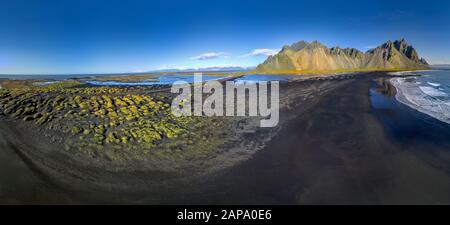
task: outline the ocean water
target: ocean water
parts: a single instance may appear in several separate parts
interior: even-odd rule
[[[185,81],[189,83],[194,83],[194,75],[162,75],[153,79],[136,82],[131,82],[109,81],[98,81],[92,80],[85,82],[92,85],[107,86],[137,86],[160,85],[170,85],[177,81]],[[249,82],[272,81],[287,81],[295,79],[299,77],[295,75],[266,75],[248,74],[250,75],[245,75],[234,80],[239,83],[244,82]],[[229,78],[229,76],[215,76],[203,75],[202,78],[203,81],[224,79],[225,78]]]
[[[401,72],[408,75],[417,75],[419,76],[403,77],[399,77],[391,79],[391,84],[395,86],[397,90],[396,99],[400,102],[416,110],[426,114],[444,122],[450,123],[450,69],[441,69],[437,70],[433,70],[409,72]]]
[[[45,80],[41,82],[35,82],[36,85],[46,85],[63,80],[84,78],[84,82],[88,84],[100,86],[139,86],[162,85],[170,85],[177,81],[185,81],[189,83],[194,83],[194,78],[193,74],[178,75],[176,74],[165,74],[157,76],[154,78],[141,81],[133,82],[109,81],[98,81],[94,79],[98,77],[115,75],[113,74],[100,74],[78,75],[0,75],[0,79],[19,80],[26,80],[30,79],[39,80]],[[298,79],[298,76],[294,75],[278,75],[248,74],[238,78],[234,81],[241,82],[248,82],[271,81],[279,81],[284,82],[286,81]],[[202,77],[203,81],[224,79],[230,77],[225,75],[221,76],[217,76],[203,75]]]
[[[92,85],[105,86],[138,86],[161,85],[170,85],[177,81],[184,81],[189,83],[193,83],[194,81],[194,75],[161,75],[154,78],[142,81],[134,82],[107,81],[102,81],[90,80],[85,82]],[[203,81],[213,80],[217,80],[226,78],[229,76],[213,76],[203,75],[202,78]]]

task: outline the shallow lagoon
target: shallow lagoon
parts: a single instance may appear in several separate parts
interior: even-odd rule
[[[90,80],[85,82],[92,85],[103,86],[139,86],[162,85],[170,85],[177,81],[184,81],[189,83],[193,83],[194,81],[194,75],[161,75],[154,78],[141,81],[137,82],[131,82],[109,81],[102,81]],[[203,81],[214,80],[218,80],[230,77],[228,76],[213,76],[203,75],[202,77]]]
[[[103,86],[139,86],[162,85],[170,85],[177,81],[184,81],[190,83],[194,83],[194,75],[160,75],[160,76],[142,81],[136,82],[131,82],[109,81],[102,81],[90,80],[85,82],[92,85]],[[240,82],[248,82],[271,81],[287,81],[296,79],[297,75],[267,75],[249,74],[236,78],[235,81]],[[222,76],[202,75],[202,81],[216,80],[220,80],[232,77],[230,76]]]

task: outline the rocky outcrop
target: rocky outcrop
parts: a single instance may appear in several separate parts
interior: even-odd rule
[[[392,42],[393,41],[389,41],[379,46],[364,53],[354,48],[344,48],[336,47],[328,48],[319,42],[315,41],[310,43],[302,41],[289,45],[284,46],[280,52],[274,56],[270,56],[261,64],[256,69],[257,72],[265,72],[290,71],[294,72],[309,71],[337,71],[370,70],[375,70],[412,69],[416,69],[429,68],[428,64],[425,59],[420,58],[416,50],[403,39]]]

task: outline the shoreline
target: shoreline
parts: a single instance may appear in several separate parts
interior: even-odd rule
[[[391,78],[389,81],[395,88],[397,91],[395,97],[396,100],[405,105],[421,113],[425,114],[445,123],[450,124],[450,120],[447,115],[434,111],[436,110],[432,110],[438,106],[440,111],[444,110],[444,113],[449,111],[441,108],[446,104],[437,104],[434,106],[429,102],[422,102],[423,106],[415,101],[421,101],[418,99],[414,100],[410,97],[414,95],[419,96],[418,98],[425,98],[426,94],[424,93],[419,93],[418,87],[407,87],[402,87],[402,85],[407,85],[404,82],[405,77],[399,77],[395,78]],[[411,89],[416,88],[417,91]],[[425,108],[430,107],[432,108]]]
[[[229,166],[201,176],[183,176],[178,180],[170,181],[171,174],[127,173],[120,175],[84,168],[86,172],[99,179],[112,179],[118,184],[132,183],[146,188],[132,191],[129,187],[122,188],[112,187],[105,189],[104,185],[88,186],[78,174],[78,182],[69,181],[69,186],[59,183],[68,177],[64,176],[50,176],[68,197],[58,203],[139,203],[162,204],[382,204],[435,203],[439,198],[444,202],[450,202],[450,179],[440,169],[428,164],[436,159],[426,153],[416,152],[426,144],[426,148],[435,153],[442,152],[444,148],[428,142],[399,144],[396,138],[386,136],[387,123],[378,119],[371,104],[370,95],[371,84],[375,78],[389,79],[389,75],[381,76],[377,73],[366,73],[362,76],[344,75],[335,77],[293,81],[283,84],[283,94],[279,96],[283,106],[279,117],[283,119],[280,129],[264,146],[261,150],[251,153],[249,158]],[[425,197],[417,194],[428,190],[432,187],[438,190]],[[226,158],[218,157],[216,163],[222,163]],[[52,168],[57,171],[62,168]]]

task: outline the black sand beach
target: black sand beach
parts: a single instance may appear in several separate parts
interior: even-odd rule
[[[289,106],[282,109],[280,116],[281,128],[275,137],[249,159],[229,168],[198,178],[185,180],[178,183],[165,183],[163,178],[159,188],[149,187],[147,192],[131,193],[100,190],[79,190],[61,185],[38,168],[34,168],[32,160],[22,156],[17,146],[12,146],[4,138],[0,138],[0,172],[0,203],[58,203],[65,204],[88,203],[116,203],[189,204],[193,203],[210,204],[450,204],[450,139],[450,126],[413,110],[395,101],[392,88],[384,81],[379,79],[383,73],[371,73],[352,76],[345,79],[292,82],[281,87],[282,105]],[[152,179],[151,174],[143,174],[142,179]],[[9,131],[2,125],[2,135]]]
[[[432,118],[422,119],[426,116],[397,103],[390,109],[373,107],[369,97],[369,89],[375,86],[374,77],[368,76],[355,78],[341,87],[330,92],[314,107],[294,120],[260,152],[252,159],[207,182],[216,185],[209,191],[203,191],[209,195],[204,199],[207,203],[280,204],[446,204],[450,203],[449,150],[449,141],[444,137],[449,137],[450,126]],[[224,183],[226,188],[214,194],[210,193]],[[390,117],[391,121],[387,122],[383,117]],[[405,128],[404,124],[413,124]],[[389,101],[396,101],[391,96]],[[204,203],[202,200],[195,203]]]

